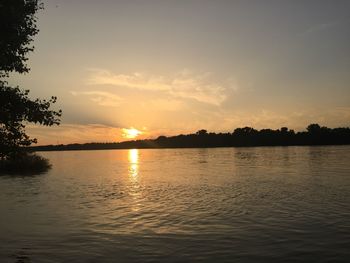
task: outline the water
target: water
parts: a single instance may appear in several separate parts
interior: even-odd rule
[[[199,261],[220,262],[345,262],[350,259],[350,146],[329,146],[325,147],[271,147],[249,148],[178,149],[52,152],[40,153],[51,160],[53,168],[48,174],[30,177],[0,177],[0,262],[7,262],[159,262]]]

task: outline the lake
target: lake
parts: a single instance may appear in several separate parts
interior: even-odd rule
[[[38,153],[50,159],[53,167],[47,174],[23,177],[0,176],[0,262],[194,262],[346,262],[350,257],[350,146],[314,146],[310,147],[274,147],[187,149],[162,149],[50,152]]]

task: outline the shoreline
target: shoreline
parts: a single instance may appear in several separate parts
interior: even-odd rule
[[[180,147],[145,147],[127,147],[119,148],[121,147],[103,148],[74,148],[56,149],[54,145],[54,149],[36,149],[38,148],[45,147],[49,147],[47,146],[38,146],[30,147],[29,152],[52,152],[75,151],[90,151],[113,150],[127,150],[136,149],[140,150],[151,149],[201,149],[224,148],[244,148],[267,147],[304,147],[311,146],[315,147],[326,146],[349,146],[350,144],[349,143],[345,144],[306,144],[284,145],[260,145],[238,146],[208,146],[198,147],[196,146],[192,147],[188,146]],[[63,145],[66,146],[68,145]]]

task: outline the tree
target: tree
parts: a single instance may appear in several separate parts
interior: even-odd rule
[[[308,124],[307,130],[309,134],[316,134],[320,132],[321,130],[321,128],[319,124],[310,124],[309,126]]]
[[[281,127],[281,133],[285,133],[284,134],[288,133],[288,128],[286,127]]]
[[[201,136],[203,136],[208,135],[208,134],[207,130],[203,129],[202,129],[198,131],[197,130],[196,135]]]
[[[55,112],[57,111],[50,110],[51,103],[55,103],[57,98],[52,96],[49,101],[39,99],[31,100],[28,96],[29,90],[21,91],[18,87],[14,88],[4,85],[0,85],[0,145],[1,149],[0,154],[0,158],[2,159],[10,157],[15,157],[19,154],[21,146],[28,146],[32,143],[37,143],[36,139],[30,139],[24,130],[25,126],[24,122],[38,123],[42,125],[49,126],[56,124],[59,124],[59,118],[61,115],[61,111]]]
[[[23,146],[27,146],[37,142],[36,138],[32,139],[25,133],[25,124],[29,122],[49,126],[60,123],[61,110],[55,111],[50,109],[51,105],[56,102],[57,97],[52,97],[48,100],[37,99],[33,100],[28,97],[29,90],[22,90],[17,87],[10,87],[6,79],[12,71],[22,74],[27,73],[29,69],[26,63],[28,59],[27,54],[35,49],[30,45],[34,37],[38,32],[36,25],[36,20],[35,13],[43,7],[39,0],[1,0],[0,5],[0,109],[0,159],[13,159],[19,156],[22,152],[21,150]]]
[[[36,20],[35,13],[44,6],[37,0],[1,0],[0,7],[0,30],[1,34],[0,43],[0,77],[8,76],[9,72],[15,71],[19,73],[25,73],[29,71],[29,69],[26,63],[28,59],[26,56],[28,52],[33,51],[34,47],[29,45],[33,41],[33,37],[39,32],[36,26]]]

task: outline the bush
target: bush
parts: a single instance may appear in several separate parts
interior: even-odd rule
[[[15,175],[30,175],[41,174],[47,172],[51,167],[51,165],[47,159],[35,154],[26,153],[15,158],[10,159],[6,159],[0,160],[0,175],[8,174]]]

